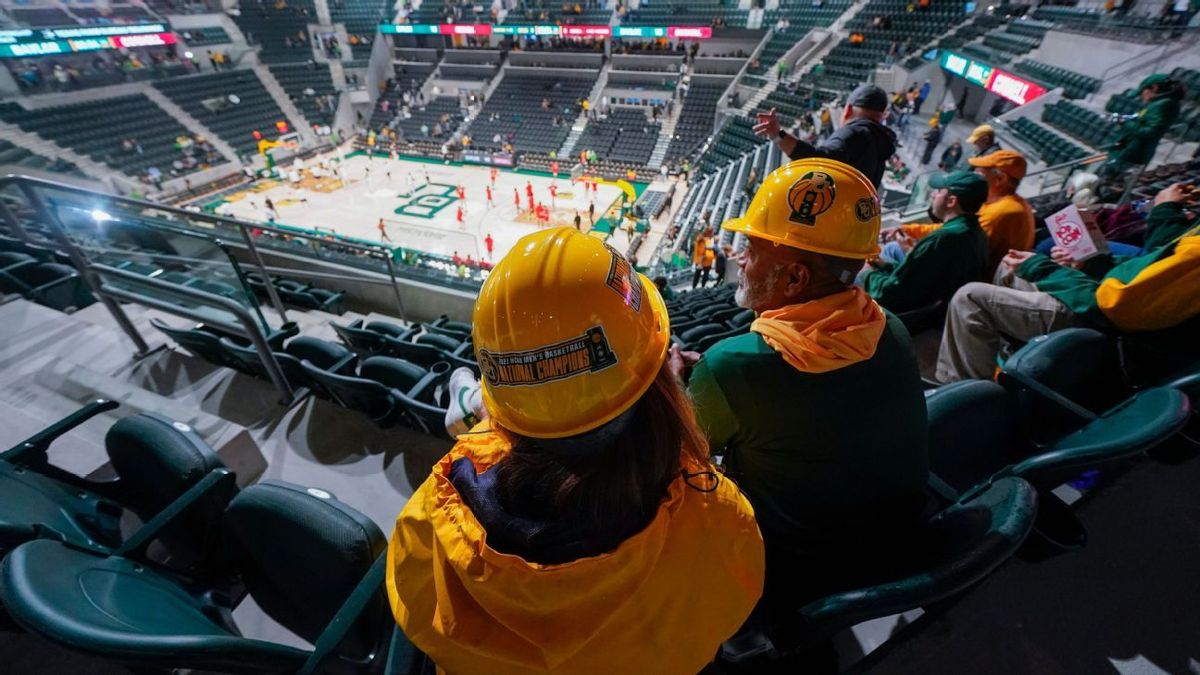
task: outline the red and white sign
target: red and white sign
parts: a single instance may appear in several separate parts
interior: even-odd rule
[[[668,37],[682,39],[708,39],[712,37],[712,27],[668,27]]]
[[[117,48],[133,48],[150,47],[170,45],[176,43],[176,36],[172,33],[154,33],[150,34],[146,34],[119,36],[112,36],[108,38]]]
[[[1034,83],[1024,80],[999,69],[995,69],[987,86],[987,90],[1019,105],[1023,105],[1045,94],[1047,89]]]
[[[439,24],[441,34],[456,35],[486,36],[492,34],[492,26],[489,24]]]
[[[1080,262],[1108,251],[1107,243],[1096,222],[1093,214],[1080,211],[1072,204],[1046,218],[1048,229],[1056,245],[1066,250],[1072,259]]]
[[[566,37],[606,37],[611,36],[612,30],[610,26],[583,26],[565,25],[561,27],[561,34]]]

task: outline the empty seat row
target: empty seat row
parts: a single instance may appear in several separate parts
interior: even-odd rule
[[[95,401],[0,455],[0,481],[6,498],[0,502],[0,602],[19,625],[63,646],[139,669],[185,668],[219,672],[295,672],[308,665],[312,672],[378,672],[384,660],[411,657],[411,647],[396,630],[383,593],[386,538],[373,521],[323,490],[272,480],[238,490],[236,479],[209,445],[187,425],[153,413],[134,414],[115,422],[106,434],[105,445],[116,479],[96,482],[50,465],[47,452],[54,441],[85,421],[118,407],[113,401]],[[244,637],[232,611],[248,596],[274,620],[315,647],[302,648]],[[276,582],[289,574],[311,581],[302,603],[293,602],[295,589]],[[129,517],[142,524],[123,537],[121,523]]]
[[[256,151],[258,142],[254,135],[255,130],[268,139],[275,139],[281,134],[275,124],[281,121],[291,124],[252,70],[233,70],[156,82],[154,86],[241,153],[246,155]]]
[[[271,277],[269,283],[275,290],[277,295],[284,304],[303,310],[317,310],[340,315],[345,312],[344,303],[345,291],[333,291],[293,280],[284,279],[279,277]],[[256,273],[246,273],[246,280],[257,297],[264,301],[269,299],[268,281]]]
[[[1028,118],[1019,118],[1012,123],[1011,127],[1017,135],[1035,147],[1042,158],[1047,164],[1052,165],[1078,160],[1093,154],[1076,144],[1071,142]]]

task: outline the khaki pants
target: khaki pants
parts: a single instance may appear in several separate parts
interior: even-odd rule
[[[1015,276],[1003,263],[998,269],[993,284],[975,282],[965,285],[956,292],[950,303],[938,357],[936,376],[939,381],[945,383],[966,379],[990,379],[994,374],[997,356],[1007,337],[1023,341],[1054,331],[1080,324],[1078,318],[1064,305],[1047,293],[1038,292],[1034,284]]]

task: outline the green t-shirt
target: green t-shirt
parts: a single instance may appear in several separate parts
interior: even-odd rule
[[[721,341],[706,352],[692,374],[688,390],[714,453],[724,452],[728,475],[736,480],[753,504],[768,550],[768,573],[799,559],[816,567],[838,558],[830,550],[849,551],[856,544],[916,523],[924,507],[928,471],[926,410],[919,374],[909,335],[899,320],[891,315],[873,358],[827,373],[802,373],[790,365],[755,332]],[[820,587],[820,579],[799,580],[806,590]]]

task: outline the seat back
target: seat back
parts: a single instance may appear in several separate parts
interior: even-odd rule
[[[410,391],[424,378],[428,371],[424,368],[405,360],[387,356],[376,356],[365,359],[362,363],[360,369],[360,375],[364,378],[376,381],[390,388],[406,392]]]
[[[214,450],[188,425],[154,413],[140,413],[120,419],[110,428],[105,437],[106,450],[114,469],[120,477],[126,497],[123,501],[143,518],[155,515],[211,471],[225,466]]]
[[[723,325],[712,323],[703,323],[703,324],[687,329],[679,335],[682,341],[694,348],[701,339],[707,336],[720,334],[728,331]]]
[[[805,644],[815,644],[844,629],[867,620],[900,613],[938,601],[960,592],[981,580],[1015,553],[1033,527],[1037,504],[1036,490],[1024,480],[1011,477],[998,480],[987,489],[966,502],[953,505],[937,514],[927,522],[889,579],[875,585],[824,597],[801,608],[801,641]]]
[[[439,361],[445,360],[445,356],[441,350],[433,346],[385,336],[389,354],[422,366],[428,367]]]
[[[1019,415],[1028,422],[1030,437],[1038,440],[1053,439],[1082,427],[1086,421],[1049,401],[1021,380],[1032,380],[1096,414],[1104,412],[1131,394],[1124,381],[1119,354],[1115,342],[1097,331],[1085,328],[1071,328],[1033,339],[1009,358],[1005,363],[998,381],[1016,397]]]
[[[961,494],[988,478],[1017,459],[1021,447],[1015,408],[1010,394],[995,382],[981,380],[967,380],[938,387],[926,396],[928,420],[930,471]]]
[[[424,333],[415,337],[414,341],[419,344],[423,344],[431,346],[441,350],[449,354],[454,354],[457,349],[461,346],[462,341],[441,334],[433,333]]]
[[[232,500],[224,516],[229,554],[256,603],[272,618],[305,640],[314,644],[387,546],[386,537],[369,518],[344,504],[325,491],[272,480],[248,487]],[[389,633],[392,623],[382,586],[339,644],[338,654],[350,660],[364,661],[373,656]]]
[[[428,371],[403,360],[387,357],[373,357],[364,361],[360,372],[363,377],[378,381],[392,388],[392,393],[404,410],[406,419],[411,426],[431,435],[444,436],[448,392],[445,386],[452,369],[451,364],[443,361],[434,364]]]
[[[210,330],[202,324],[198,324],[193,328],[187,329],[175,328],[167,325],[155,318],[151,318],[150,323],[158,330],[167,335],[179,345],[195,355],[217,366],[234,368],[241,370],[244,366],[240,361],[232,358],[221,344],[222,335]]]
[[[384,353],[389,349],[380,332],[363,328],[361,318],[348,325],[344,326],[331,321],[330,325],[344,344],[360,356],[364,357]]]
[[[380,334],[400,339],[407,339],[416,332],[416,329],[385,321],[372,321],[364,327],[368,330]]]
[[[391,394],[388,387],[376,381],[355,376],[335,373],[320,369],[310,362],[303,361],[302,366],[307,376],[324,388],[337,403],[344,407],[364,413],[378,425],[385,428],[393,425],[403,410]]]
[[[146,522],[165,509],[181,495],[214,471],[226,468],[215,451],[188,425],[154,413],[140,413],[121,419],[112,426],[105,437],[106,450],[114,469],[120,477],[120,502]],[[236,488],[230,480],[229,489],[209,491],[161,536],[161,546],[151,551],[153,558],[178,569],[198,574],[216,573],[225,566],[219,546],[222,514]]]
[[[36,263],[36,259],[32,256],[21,252],[14,252],[0,251],[0,269],[9,268],[17,265],[26,264],[31,264]]]
[[[729,319],[728,323],[731,328],[748,328],[756,317],[754,311],[750,309],[743,309],[742,311],[735,314]]]

